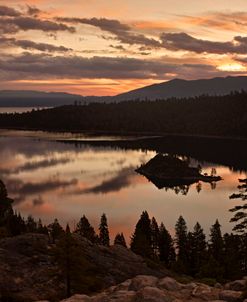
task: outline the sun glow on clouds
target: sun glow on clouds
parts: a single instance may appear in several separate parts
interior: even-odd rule
[[[149,79],[145,80],[139,79],[114,80],[108,79],[65,79],[57,80],[51,79],[49,80],[20,80],[5,84],[5,89],[11,89],[13,85],[15,90],[22,90],[20,89],[29,90],[27,89],[37,90],[48,91],[46,92],[54,91],[61,92],[68,91],[72,93],[84,95],[93,95],[97,96],[108,95],[115,95],[121,91],[127,91],[160,82],[160,80],[155,80]]]
[[[231,63],[227,63],[219,66],[217,68],[222,71],[237,72],[243,72],[247,71],[246,67],[241,64],[237,63],[233,63],[235,62]]]
[[[214,6],[214,11],[210,10],[211,1],[196,2],[192,0],[187,1],[186,6],[182,6],[179,0],[167,1],[165,6],[162,0],[155,0],[151,3],[147,0],[126,1],[103,0],[99,3],[95,0],[90,1],[78,0],[72,2],[55,0],[51,2],[47,0],[8,1],[0,0],[0,89],[27,89],[50,91],[64,91],[86,95],[113,95],[143,86],[176,78],[194,79],[221,76],[245,74],[247,70],[244,64],[239,63],[236,57],[241,55],[244,63],[247,50],[247,39],[245,35],[247,23],[247,2],[242,0],[236,0],[233,5],[229,3],[229,10],[225,10],[227,0],[219,0]]]

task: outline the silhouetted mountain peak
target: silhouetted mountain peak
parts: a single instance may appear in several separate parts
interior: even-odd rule
[[[231,76],[224,77],[218,77],[210,79],[188,80],[177,78],[175,78],[169,81],[154,84],[133,90],[113,96],[101,96],[103,97],[92,96],[84,97],[80,95],[58,92],[23,91],[15,90],[11,91],[7,90],[0,91],[0,106],[57,106],[71,104],[77,101],[82,101],[87,103],[92,102],[115,102],[141,100],[152,100],[161,99],[165,100],[171,98],[185,98],[203,95],[225,95],[235,91],[247,90],[247,76],[241,76],[235,77]]]

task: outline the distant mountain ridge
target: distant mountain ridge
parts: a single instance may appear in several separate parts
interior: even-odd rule
[[[0,91],[0,106],[5,107],[23,107],[28,106],[32,107],[39,106],[44,107],[65,105],[74,103],[75,101],[88,102],[117,102],[135,100],[145,100],[166,99],[174,97],[176,98],[193,97],[203,95],[225,95],[235,91],[247,90],[247,76],[241,76],[235,77],[229,76],[224,78],[220,77],[209,79],[189,80],[175,79],[157,84],[150,85],[113,96],[104,96],[100,97],[92,96],[84,97],[80,95],[58,92],[25,91],[5,90]]]
[[[142,100],[148,99],[150,100],[161,99],[165,99],[174,97],[178,98],[199,96],[204,94],[211,95],[223,95],[228,94],[233,91],[247,90],[247,76],[231,77],[230,76],[224,78],[220,77],[209,79],[190,80],[176,79],[170,80],[170,81],[152,85],[141,88],[117,95],[116,97],[118,101],[126,99],[129,100],[138,98]]]
[[[76,100],[82,99],[82,96],[79,95],[60,92],[44,92],[40,91],[20,90],[2,90],[0,93],[0,107],[40,107],[47,107],[58,106],[62,105],[71,104]]]

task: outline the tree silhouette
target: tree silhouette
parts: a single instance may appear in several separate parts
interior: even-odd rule
[[[166,267],[169,268],[172,266],[176,259],[175,249],[174,249],[172,237],[171,236],[165,227],[163,223],[162,222],[159,228],[159,242],[158,246],[159,250],[159,260],[162,262],[164,262]]]
[[[150,224],[151,230],[151,245],[153,253],[153,256],[151,256],[155,259],[157,259],[159,255],[159,241],[160,233],[158,224],[155,218],[153,216]]]
[[[177,251],[177,265],[180,271],[187,272],[188,270],[189,261],[188,256],[188,239],[187,226],[185,221],[183,217],[181,216],[180,216],[176,223],[175,228],[175,240]]]
[[[235,227],[234,225],[233,230],[234,231],[241,234],[246,234],[247,232],[247,203],[246,203],[242,205],[238,205],[228,210],[235,213],[234,217],[231,218],[230,222],[231,222],[235,223]],[[247,179],[240,179],[239,182],[242,183],[238,186],[239,192],[238,194],[233,194],[228,198],[233,199],[240,199],[243,201],[247,200]]]
[[[28,215],[26,223],[26,226],[27,232],[33,233],[37,231],[37,224],[33,217],[31,216],[33,215]]]
[[[4,226],[6,223],[6,221],[10,215],[13,215],[12,204],[13,200],[9,198],[8,197],[7,189],[6,188],[4,183],[0,180],[0,226]]]
[[[83,215],[77,225],[75,232],[86,238],[92,242],[96,242],[97,241],[97,237],[94,229],[89,222],[85,215]]]
[[[64,233],[64,231],[61,225],[59,224],[58,219],[55,218],[53,223],[49,224],[48,227],[48,231],[51,237],[52,243],[56,243],[54,242],[61,237]]]
[[[127,246],[123,233],[117,233],[114,240],[114,245],[121,245],[126,248],[127,248]]]
[[[78,241],[74,238],[70,231],[69,225],[67,225],[65,231],[58,241],[55,250],[55,259],[56,259],[60,269],[65,283],[66,291],[66,296],[69,297],[74,293],[84,286],[85,272],[89,265],[86,260]]]
[[[189,245],[188,243],[189,249],[189,254],[190,270],[190,274],[194,276],[200,272],[200,269],[206,260],[207,253],[206,248],[207,247],[206,242],[206,237],[200,224],[197,222],[194,227],[193,232],[188,233],[188,237]]]
[[[209,244],[210,251],[215,260],[219,262],[219,263],[222,261],[223,251],[224,244],[221,231],[221,226],[218,220],[218,218],[213,226],[212,224],[212,226],[210,230],[210,246]]]
[[[224,234],[223,238],[224,242],[224,277],[227,279],[236,279],[234,280],[241,278],[243,271],[243,265],[244,261],[243,257],[243,253],[242,253],[244,250],[242,246],[242,241],[241,236],[232,234]]]
[[[111,245],[110,244],[109,233],[108,227],[106,214],[105,216],[104,212],[101,217],[101,219],[99,227],[99,241],[102,245],[107,246]]]
[[[152,249],[151,234],[151,222],[148,214],[147,211],[143,211],[139,220],[136,225],[134,233],[131,238],[131,242],[130,247],[131,245],[131,250],[137,254],[141,255],[144,257],[151,258],[151,257],[153,253]]]

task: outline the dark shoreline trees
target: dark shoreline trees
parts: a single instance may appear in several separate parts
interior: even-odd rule
[[[130,101],[106,104],[102,103],[93,103],[83,106],[75,106],[71,105],[42,110],[19,114],[0,114],[0,128],[13,128],[30,129],[54,131],[89,131],[109,133],[128,134],[128,133],[163,134],[198,135],[230,137],[247,137],[247,121],[246,117],[247,107],[247,92],[237,92],[222,96],[202,96],[191,98],[178,99],[174,98],[166,100],[146,101]]]

